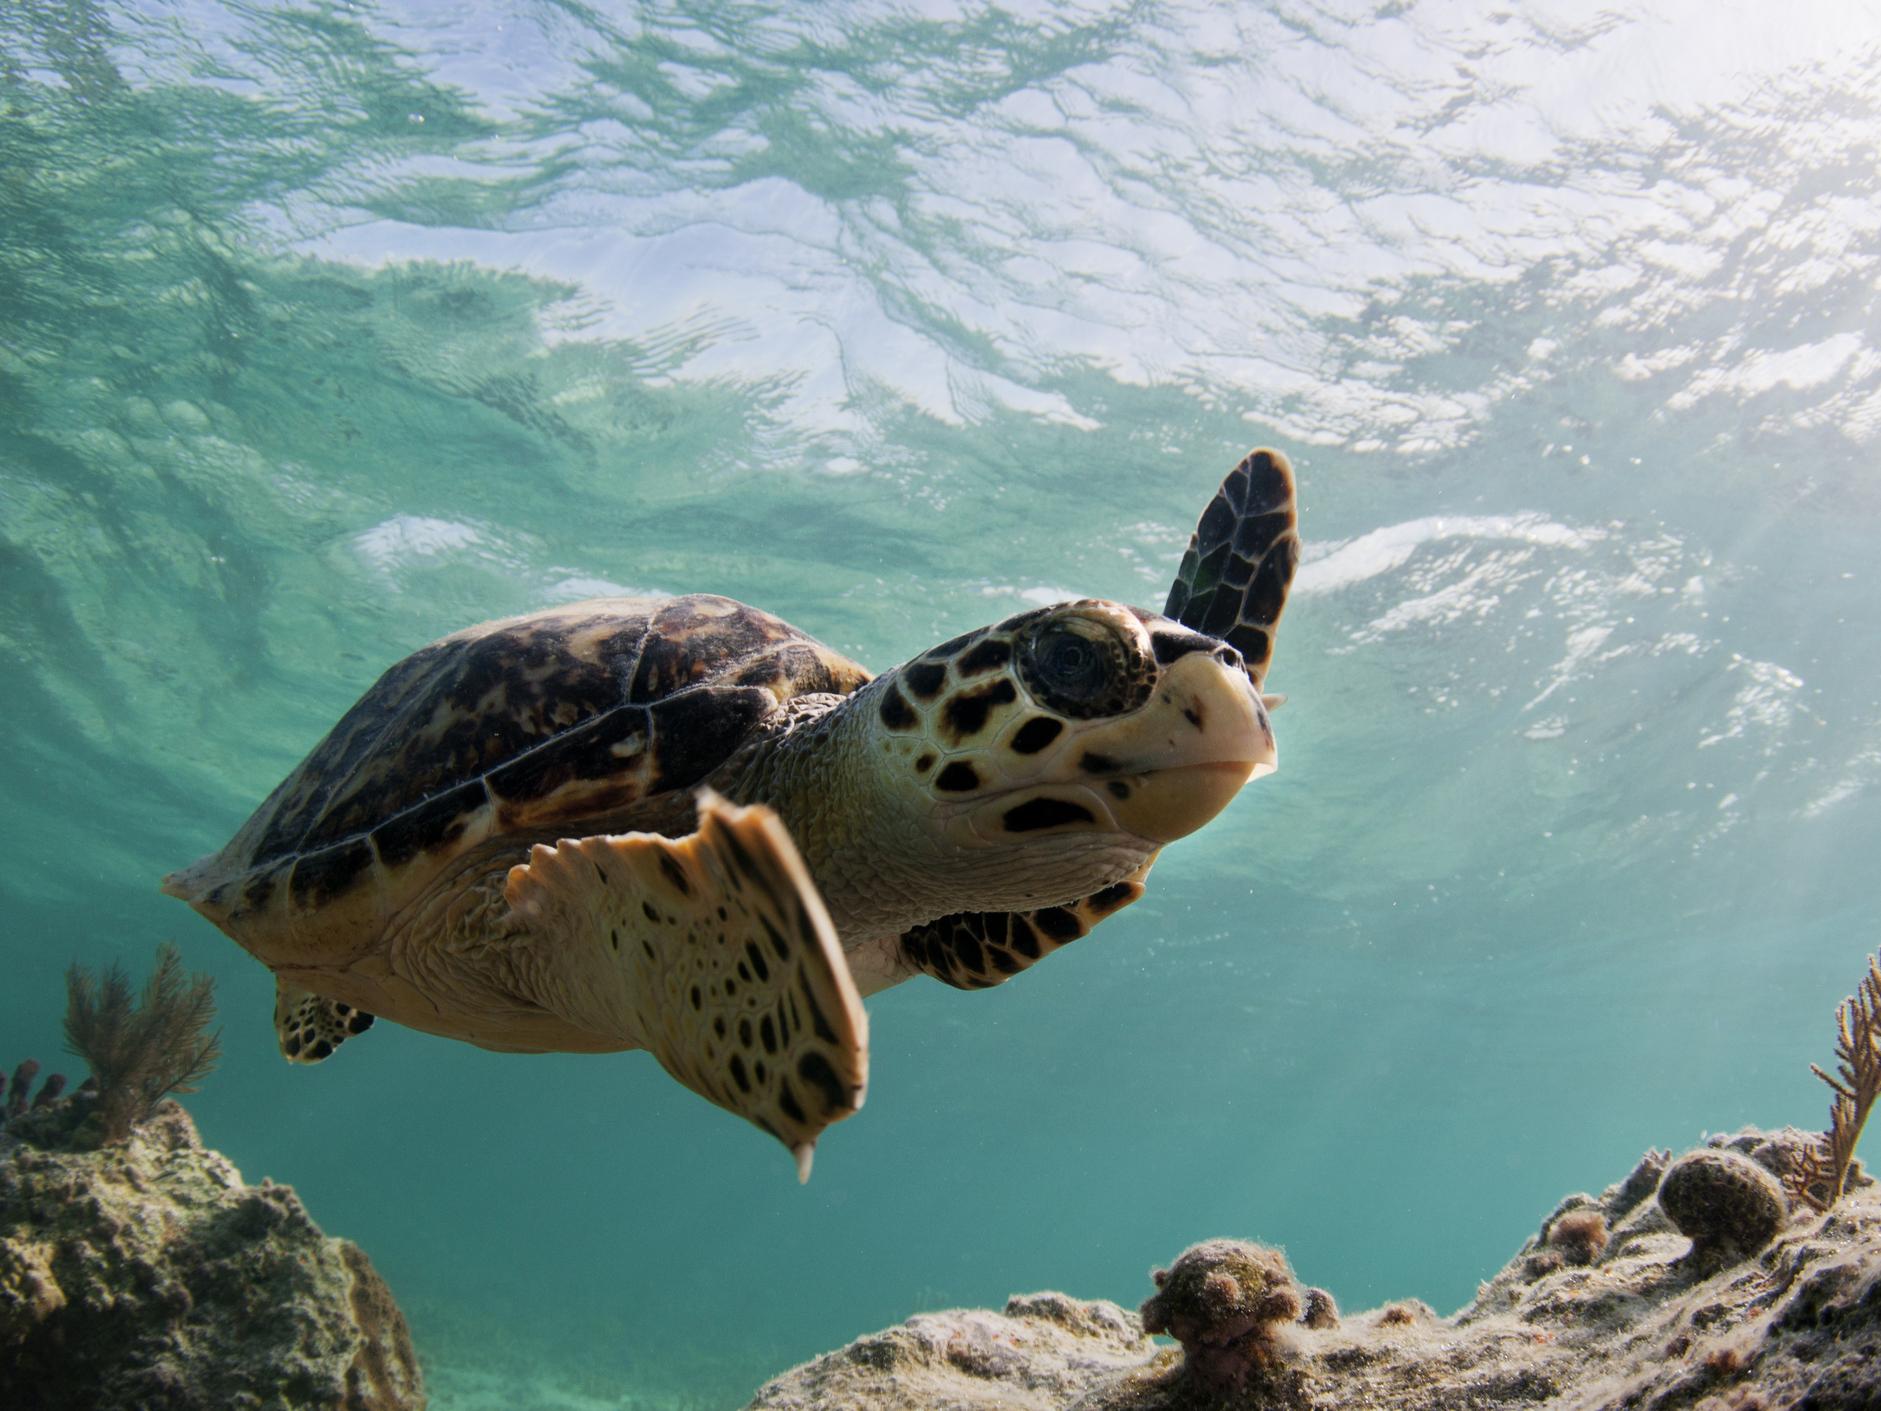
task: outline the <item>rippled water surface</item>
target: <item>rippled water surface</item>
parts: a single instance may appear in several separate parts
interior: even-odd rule
[[[1747,1121],[1819,1123],[1830,1011],[1875,945],[1881,812],[1881,12],[1866,4],[1569,3],[962,5],[13,3],[0,12],[0,831],[7,859],[3,1058],[56,1056],[64,966],[121,957],[138,970],[164,935],[220,980],[227,1059],[192,1108],[247,1175],[293,1181],[320,1222],[365,1244],[409,1309],[442,1406],[737,1405],[772,1371],[909,1312],[1048,1286],[1138,1302],[1149,1266],[1208,1234],[1263,1237],[1349,1306],[1409,1295],[1456,1307],[1564,1191],[1614,1180],[1641,1151]],[[766,607],[877,669],[1026,604],[1091,593],[1159,606],[1193,520],[1227,466],[1258,442],[1295,456],[1308,549],[1274,668],[1282,767],[1159,863],[1147,898],[1032,974],[981,995],[919,981],[875,997],[869,1107],[826,1138],[807,1189],[771,1142],[671,1084],[645,1056],[508,1058],[385,1025],[317,1069],[278,1061],[267,972],[154,886],[160,873],[218,845],[384,666],[464,623],[603,592],[718,590]]]

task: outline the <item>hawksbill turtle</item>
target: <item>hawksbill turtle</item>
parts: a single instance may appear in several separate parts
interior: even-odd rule
[[[1204,824],[1277,759],[1262,684],[1299,551],[1293,471],[1281,453],[1257,449],[1231,471],[1201,517],[1161,615],[1095,598],[1039,608],[948,640],[878,676],[762,610],[716,595],[600,598],[473,626],[422,648],[387,670],[222,849],[162,883],[274,971],[279,1047],[290,1062],[319,1062],[379,1017],[496,1050],[603,1052],[645,1047],[679,1082],[784,1142],[805,1180],[819,1133],[861,1107],[868,1077],[865,996],[922,973],[963,989],[992,987],[1027,969],[1139,896],[1158,849]]]

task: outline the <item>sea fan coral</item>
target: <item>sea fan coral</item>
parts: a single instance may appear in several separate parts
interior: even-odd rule
[[[1825,1212],[1843,1195],[1853,1155],[1871,1108],[1881,1092],[1881,957],[1870,957],[1868,971],[1857,990],[1837,1010],[1838,1038],[1836,1047],[1839,1076],[1833,1076],[1812,1063],[1812,1071],[1833,1090],[1830,1126],[1814,1147],[1805,1149],[1784,1174],[1784,1187],[1792,1201]]]
[[[75,963],[67,972],[68,1004],[64,1027],[69,1048],[87,1063],[98,1085],[94,1113],[100,1142],[121,1141],[170,1092],[193,1092],[220,1057],[219,1032],[207,1032],[214,1015],[213,978],[186,975],[174,944],[159,945],[156,964],[138,1001],[133,1005],[131,985],[121,966],[114,963],[100,976]]]

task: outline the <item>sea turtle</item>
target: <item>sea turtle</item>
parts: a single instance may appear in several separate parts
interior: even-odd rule
[[[391,666],[223,848],[163,882],[276,972],[279,1046],[290,1062],[319,1062],[378,1016],[496,1050],[597,1052],[646,1047],[678,1081],[783,1141],[806,1179],[818,1134],[862,1105],[868,1029],[860,998],[921,973],[965,989],[1001,984],[1136,898],[1159,847],[1200,827],[1277,758],[1261,687],[1299,550],[1292,469],[1278,451],[1255,450],[1229,474],[1201,518],[1161,615],[1095,599],[1037,608],[939,644],[878,677],[772,615],[724,597],[602,598],[468,627]]]

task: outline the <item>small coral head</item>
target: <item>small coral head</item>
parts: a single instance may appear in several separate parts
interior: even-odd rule
[[[1305,1291],[1302,1320],[1307,1327],[1317,1329],[1336,1327],[1341,1319],[1336,1300],[1329,1291],[1321,1288],[1311,1288]]]
[[[1674,1226],[1693,1241],[1692,1257],[1701,1261],[1742,1259],[1762,1249],[1781,1229],[1787,1217],[1787,1204],[1778,1180],[1756,1162],[1730,1151],[1707,1149],[1690,1152],[1671,1165],[1660,1184],[1657,1201]]]
[[[1573,1263],[1584,1265],[1593,1263],[1605,1248],[1610,1238],[1605,1219],[1599,1211],[1591,1209],[1576,1209],[1563,1215],[1552,1224],[1548,1232],[1547,1243],[1559,1251],[1564,1258]]]
[[[1298,1318],[1304,1303],[1283,1255],[1277,1250],[1234,1240],[1211,1240],[1187,1249],[1158,1280],[1159,1291],[1142,1305],[1141,1314],[1146,1331],[1169,1334],[1184,1346],[1186,1375],[1214,1389],[1239,1389],[1253,1370],[1271,1364],[1277,1355],[1277,1328]]]

